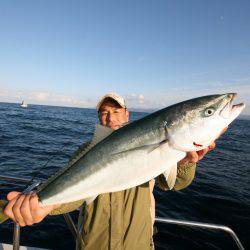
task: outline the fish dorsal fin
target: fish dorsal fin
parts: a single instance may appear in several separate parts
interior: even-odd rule
[[[73,164],[86,154],[88,151],[105,138],[109,136],[114,130],[111,129],[111,128],[103,126],[104,125],[97,124],[95,128],[95,132],[94,132],[92,140],[89,142],[87,144],[82,151],[80,151],[78,155],[71,161],[71,165]]]
[[[92,140],[85,149],[81,152],[80,157],[81,157],[85,154],[92,148],[101,141],[105,138],[109,136],[114,130],[111,129],[111,128],[98,124],[97,124],[95,128],[95,131]]]
[[[92,141],[88,143],[86,147],[81,151],[79,153],[75,158],[71,160],[67,166],[63,168],[58,171],[53,175],[49,178],[42,184],[38,187],[38,190],[41,190],[51,182],[55,179],[61,175],[66,171],[73,165],[97,144],[112,133],[114,130],[111,129],[111,128],[103,126],[99,124],[97,124],[95,130]]]
[[[95,131],[91,144],[97,145],[96,144],[101,141],[112,133],[113,131],[115,131],[110,128],[99,124],[97,124],[95,128]]]

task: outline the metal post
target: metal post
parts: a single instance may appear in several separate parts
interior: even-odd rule
[[[24,184],[30,183],[30,179],[25,178],[23,177],[19,177],[11,175],[4,175],[0,174],[0,180],[15,182],[26,183]]]
[[[78,233],[79,233],[69,213],[65,213],[67,214],[63,214],[65,220],[69,228],[75,239],[77,239]]]
[[[20,246],[20,228],[19,224],[15,223],[14,222],[13,240],[13,250],[19,250]],[[24,178],[16,177],[12,176],[0,175],[0,179],[3,180],[7,181],[11,181],[24,183],[28,183],[31,181],[29,180]],[[41,183],[41,181],[39,180],[34,180],[31,185],[26,188],[23,192],[23,194],[27,194],[29,193]]]
[[[15,223],[14,224],[13,240],[13,250],[19,250],[20,242],[20,228],[19,224]]]

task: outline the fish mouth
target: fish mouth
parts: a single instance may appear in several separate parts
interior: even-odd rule
[[[193,142],[193,145],[198,148],[203,147],[203,145],[201,144],[199,144],[195,142]]]
[[[244,109],[245,105],[244,103],[234,104],[233,103],[237,95],[237,93],[229,93],[224,95],[222,96],[224,96],[222,100],[224,104],[222,105],[224,105],[220,111],[219,110],[219,115],[224,119],[226,119],[223,122],[226,128],[241,112]],[[201,143],[197,142],[193,142],[193,145],[198,149],[200,149],[204,147],[204,144],[205,146],[207,142],[203,142]]]
[[[230,94],[226,94],[227,102],[220,112],[220,115],[224,118],[228,119],[229,118],[236,113],[240,113],[245,106],[245,104],[244,103],[234,104],[233,103],[233,102],[237,95],[237,93],[228,93]]]

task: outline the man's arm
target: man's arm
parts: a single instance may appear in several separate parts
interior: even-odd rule
[[[179,162],[178,161],[177,168],[177,175],[175,184],[172,190],[180,190],[185,188],[191,184],[195,176],[196,167],[196,163],[204,157],[209,151],[213,150],[216,146],[215,142],[209,146],[209,147],[202,150],[195,152],[197,151],[188,152],[185,158]],[[162,174],[156,178],[156,183],[159,188],[165,191],[169,189],[169,185],[168,187],[167,181],[164,175]]]
[[[81,200],[77,201],[64,204],[62,204],[57,208],[53,209],[49,214],[50,215],[58,215],[68,213],[73,211],[79,208],[84,202],[84,200]]]
[[[177,176],[175,184],[172,190],[180,190],[185,188],[191,184],[194,178],[195,174],[196,167],[196,163],[190,162],[191,163],[186,162],[188,163],[178,163],[177,168]],[[164,175],[163,174],[156,178],[156,183],[159,188],[165,191],[169,190],[169,185],[168,187],[167,181]]]
[[[4,210],[4,214],[17,223],[21,226],[32,225],[35,223],[41,222],[52,210],[59,207],[61,205],[49,205],[45,206],[40,203],[39,204],[38,196],[34,193],[32,193],[25,195],[19,192],[13,191],[9,193],[8,193],[7,197],[8,203]]]

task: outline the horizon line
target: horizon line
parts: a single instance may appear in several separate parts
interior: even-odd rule
[[[54,107],[69,108],[85,109],[89,109],[96,110],[96,107],[85,107],[69,106],[62,106],[46,104],[37,104],[31,103],[27,105],[42,106]],[[161,109],[162,108],[156,109],[158,108],[134,108],[132,107],[128,109],[133,112],[140,112],[145,113],[150,112],[154,112]],[[4,102],[0,101],[0,103],[13,104],[21,105],[19,104],[21,103],[11,102]],[[240,114],[239,117],[250,117],[250,114]]]

